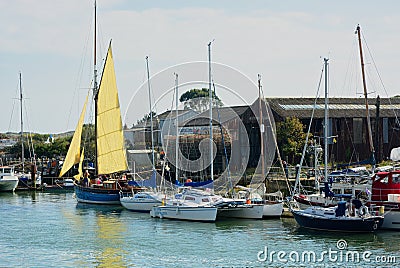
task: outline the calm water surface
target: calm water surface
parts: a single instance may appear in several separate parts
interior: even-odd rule
[[[400,267],[400,232],[380,232],[373,234],[360,234],[326,233],[307,231],[298,228],[293,219],[260,220],[224,220],[213,223],[201,223],[154,219],[147,214],[130,212],[118,206],[78,205],[72,193],[18,193],[0,193],[0,267],[340,267]],[[300,258],[305,251],[316,253],[316,259],[307,259],[307,252],[304,261]],[[361,259],[346,259],[345,255],[350,251],[358,253]],[[276,254],[270,257],[272,251],[283,251],[280,261]],[[346,248],[339,250],[338,239],[345,239],[340,246],[347,244]],[[330,257],[326,254],[321,256],[321,252],[337,251]],[[368,258],[362,259],[362,254],[370,250]],[[384,260],[378,263],[376,257]]]

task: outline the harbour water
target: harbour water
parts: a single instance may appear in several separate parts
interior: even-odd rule
[[[374,234],[323,233],[299,229],[293,219],[255,220],[222,220],[215,223],[201,223],[153,219],[147,214],[130,212],[119,206],[78,205],[71,192],[66,193],[18,192],[16,193],[0,193],[0,267],[340,267],[400,267],[400,232],[380,231]]]

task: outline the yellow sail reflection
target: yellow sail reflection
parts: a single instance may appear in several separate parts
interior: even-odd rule
[[[98,174],[109,174],[121,171],[124,171],[128,169],[127,165],[121,116],[120,107],[113,60],[111,47],[110,43],[97,96],[97,111],[96,115],[97,123],[96,129],[97,135],[97,154]]]
[[[108,216],[98,215],[97,218],[98,227],[97,232],[97,236],[100,240],[98,244],[99,245],[103,246],[102,251],[96,257],[98,263],[97,267],[129,267],[126,263],[125,257],[128,253],[124,249],[124,241],[123,232],[126,231],[125,226],[121,223],[119,219],[112,218]]]
[[[80,162],[80,149],[82,132],[84,120],[89,93],[87,94],[83,108],[76,128],[70,145],[65,159],[61,170],[59,176],[60,177],[61,177],[74,165]]]

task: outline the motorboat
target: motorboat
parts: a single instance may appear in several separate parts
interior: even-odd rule
[[[372,210],[376,211],[383,210],[384,212],[385,219],[383,223],[382,228],[387,229],[393,229],[400,230],[400,170],[393,170],[395,171],[383,172],[379,172],[374,175],[372,179],[372,191],[370,194],[370,200],[366,203]]]
[[[14,168],[10,166],[0,166],[0,192],[2,192],[6,191],[11,192],[15,190],[17,186],[19,181],[18,177],[14,174]]]

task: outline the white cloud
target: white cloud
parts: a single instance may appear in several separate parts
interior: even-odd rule
[[[153,74],[169,66],[189,61],[207,60],[207,43],[215,38],[212,48],[212,59],[240,70],[255,81],[258,73],[262,73],[265,93],[269,96],[314,96],[322,63],[321,57],[331,57],[331,80],[334,86],[330,96],[353,96],[354,92],[341,89],[345,77],[348,59],[355,37],[354,30],[357,23],[361,23],[372,51],[390,95],[397,94],[396,83],[399,38],[395,33],[399,31],[400,17],[393,11],[394,7],[376,12],[376,6],[368,4],[363,12],[357,13],[342,3],[322,14],[320,7],[303,5],[302,7],[277,9],[269,2],[263,6],[247,7],[241,11],[236,8],[247,3],[236,4],[234,12],[229,8],[214,7],[208,2],[208,6],[198,7],[178,7],[171,1],[171,8],[126,8],[127,1],[98,1],[99,37],[102,43],[98,52],[99,58],[103,58],[109,39],[113,38],[113,46],[122,110],[126,109],[130,96],[145,80],[145,56],[150,55],[150,69]],[[24,82],[32,109],[30,118],[33,122],[33,131],[46,132],[58,132],[75,127],[74,119],[65,127],[71,104],[73,113],[69,117],[78,118],[80,109],[72,95],[84,95],[92,73],[92,38],[93,2],[80,0],[60,1],[41,0],[37,1],[1,1],[0,56],[4,59],[0,64],[2,71],[0,78],[2,95],[10,101],[4,111],[11,111],[11,99],[15,91],[18,71],[23,70]],[[256,98],[256,89],[242,92],[245,99],[249,101]],[[2,131],[7,131],[9,118],[2,116],[0,123]],[[148,111],[146,100],[141,107],[137,107],[141,115]],[[36,107],[53,112],[45,114],[49,120],[43,120],[43,112],[38,112]],[[216,82],[226,79],[215,73]],[[205,71],[199,79],[208,79]],[[85,64],[81,67],[81,59],[85,57]],[[84,70],[81,79],[79,73],[80,68]],[[158,106],[159,112],[167,108]],[[174,80],[171,73],[171,85]]]

